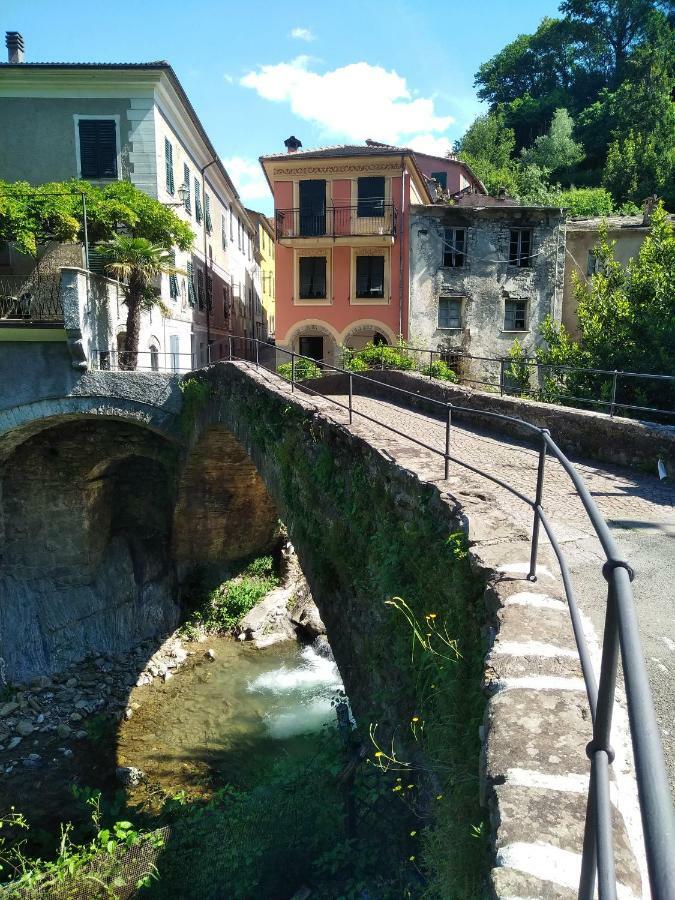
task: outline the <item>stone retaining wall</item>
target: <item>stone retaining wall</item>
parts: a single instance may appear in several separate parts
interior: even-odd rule
[[[520,418],[534,425],[549,429],[554,440],[567,454],[638,468],[656,474],[658,459],[662,460],[670,476],[675,475],[675,427],[643,422],[616,416],[612,418],[599,413],[519,398],[489,393],[449,384],[414,373],[390,370],[374,371],[367,373],[370,382],[362,378],[353,377],[354,392],[434,413],[433,405],[424,403],[424,397],[475,409]],[[305,382],[307,386],[326,394],[348,394],[348,377],[343,375],[330,375]],[[508,423],[477,417],[471,419],[467,416],[467,422],[519,437],[524,435]],[[383,387],[389,385],[411,391],[420,397],[404,397]]]

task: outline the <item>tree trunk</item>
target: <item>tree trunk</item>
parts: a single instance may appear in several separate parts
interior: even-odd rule
[[[135,370],[137,366],[140,331],[140,325],[142,293],[132,276],[129,281],[129,288],[126,300],[128,309],[123,357],[118,368],[126,370]]]

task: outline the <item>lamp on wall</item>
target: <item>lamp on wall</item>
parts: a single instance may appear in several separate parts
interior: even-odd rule
[[[184,182],[178,189],[177,193],[178,197],[178,202],[170,202],[164,203],[162,204],[168,207],[171,208],[177,207],[175,208],[183,207],[187,198],[189,197],[190,191],[188,186]]]

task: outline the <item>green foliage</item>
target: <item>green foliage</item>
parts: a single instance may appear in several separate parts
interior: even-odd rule
[[[616,211],[613,198],[607,189],[600,187],[588,187],[586,188],[574,188],[561,190],[556,193],[556,205],[567,208],[569,216],[598,217],[610,215]]]
[[[294,365],[294,376],[296,381],[302,381],[321,377],[321,370],[317,364],[311,359],[304,357],[296,357]],[[277,373],[286,380],[291,381],[293,374],[293,362],[280,364],[277,368]]]
[[[506,382],[505,387],[509,393],[525,394],[530,392],[531,378],[533,370],[531,363],[528,363],[526,354],[517,338],[509,349],[509,363],[504,369],[504,374]]]
[[[124,820],[114,822],[108,827],[102,827],[101,796],[93,791],[86,801],[91,810],[93,837],[85,844],[76,844],[73,840],[73,825],[62,824],[58,853],[53,861],[29,857],[25,852],[25,842],[19,834],[30,827],[25,817],[12,809],[10,813],[0,819],[0,829],[7,828],[9,835],[0,838],[0,869],[5,880],[1,895],[9,900],[37,900],[44,897],[65,898],[85,897],[94,899],[118,897],[120,891],[131,887],[137,889],[149,885],[156,877],[155,865],[146,861],[147,855],[141,852],[136,855],[142,868],[137,868],[134,884],[130,885],[124,870],[124,856],[129,849],[146,844],[158,851],[163,845],[163,839],[156,834],[137,830],[131,822]]]
[[[209,592],[205,600],[201,602],[182,627],[183,634],[190,638],[200,632],[222,632],[232,630],[247,613],[270,591],[278,585],[279,581],[273,570],[273,557],[265,556],[252,561],[240,574],[224,582],[217,588]]]
[[[346,348],[343,348],[342,357],[342,367],[350,372],[361,373],[368,371],[370,367],[366,361],[359,356],[352,354],[354,353]]]
[[[350,371],[362,371],[375,368],[411,370],[416,367],[415,360],[404,341],[399,340],[396,345],[376,344],[369,342],[360,351],[350,351],[349,366],[357,365]]]
[[[569,169],[581,161],[584,156],[583,147],[572,138],[574,123],[572,118],[566,109],[560,108],[555,110],[551,124],[547,133],[536,138],[532,146],[522,151],[521,155],[525,164],[532,164],[549,173],[553,173]]]
[[[84,723],[83,727],[89,740],[94,743],[107,745],[114,740],[116,729],[116,723],[111,717],[104,713],[98,713],[87,718]]]
[[[457,383],[458,379],[456,374],[448,365],[444,360],[434,360],[433,362],[421,369],[421,374],[453,383]]]
[[[177,246],[184,250],[189,249],[195,239],[191,228],[170,209],[126,181],[117,181],[100,188],[84,181],[73,180],[66,182],[55,182],[37,186],[22,182],[11,183],[0,181],[0,240],[15,241],[19,251],[34,256],[39,245],[51,240],[70,242],[83,239],[83,213],[82,194],[86,198],[89,241],[94,242],[113,239],[118,230],[123,230],[132,237],[144,238],[154,245],[165,247]]]

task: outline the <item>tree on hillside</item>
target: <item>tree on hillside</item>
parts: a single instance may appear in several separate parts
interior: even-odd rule
[[[497,110],[476,118],[464,135],[454,146],[455,154],[470,165],[492,195],[504,186],[511,193],[515,193],[515,176],[512,155],[515,145],[515,138],[513,130],[505,126],[503,111]]]
[[[530,148],[524,149],[521,153],[522,160],[526,164],[536,165],[551,175],[571,168],[583,159],[584,155],[582,145],[572,139],[574,123],[572,118],[565,108],[559,108],[555,112],[547,134],[538,137]]]
[[[120,369],[136,370],[140,327],[141,312],[161,303],[159,295],[155,289],[153,283],[157,277],[163,274],[186,274],[175,267],[172,251],[160,245],[154,245],[146,238],[117,235],[108,241],[97,244],[97,248],[102,254],[106,271],[123,283],[127,316],[124,350],[120,360]]]

